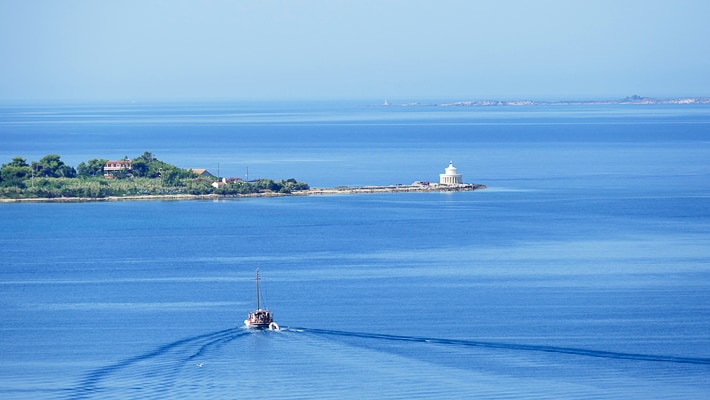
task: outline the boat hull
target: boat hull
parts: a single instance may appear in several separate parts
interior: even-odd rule
[[[266,329],[271,330],[278,330],[280,329],[278,325],[274,322],[273,321],[269,323],[250,323],[248,319],[244,321],[246,327],[249,329],[253,329],[262,330]]]

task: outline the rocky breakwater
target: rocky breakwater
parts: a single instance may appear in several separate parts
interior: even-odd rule
[[[347,194],[364,194],[387,193],[422,192],[452,192],[482,190],[487,186],[480,184],[468,184],[448,185],[430,184],[432,185],[418,184],[413,185],[372,186],[351,187],[345,186],[333,188],[312,188],[308,190],[300,192],[295,192],[292,194],[311,195],[324,195]]]

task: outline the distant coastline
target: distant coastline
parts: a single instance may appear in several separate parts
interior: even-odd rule
[[[441,103],[411,103],[393,104],[387,101],[384,102],[383,107],[414,107],[418,106],[451,107],[496,107],[545,106],[587,105],[681,105],[704,104],[710,104],[710,97],[694,97],[672,98],[660,99],[634,95],[622,99],[610,100],[559,100],[555,101],[533,100],[480,100],[460,101]]]
[[[428,192],[455,192],[472,191],[486,189],[485,185],[480,184],[436,185],[402,185],[380,186],[364,186],[352,187],[346,186],[331,188],[310,188],[306,190],[294,191],[290,193],[266,192],[228,195],[216,194],[193,195],[189,194],[159,195],[140,195],[110,196],[97,198],[91,197],[69,197],[0,199],[0,203],[67,203],[90,202],[135,201],[159,200],[166,201],[197,200],[217,200],[237,198],[258,198],[271,197],[341,195],[392,193]]]

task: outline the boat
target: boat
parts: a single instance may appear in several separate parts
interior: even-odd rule
[[[247,318],[244,322],[247,328],[256,329],[260,329],[279,330],[279,327],[277,323],[273,321],[272,315],[270,311],[261,309],[261,299],[259,281],[259,271],[257,267],[256,272],[256,287],[257,309],[254,311],[249,313]]]

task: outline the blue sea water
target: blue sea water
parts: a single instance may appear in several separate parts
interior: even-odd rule
[[[54,152],[71,165],[94,158],[134,157],[150,150],[160,159],[183,167],[204,168],[229,176],[296,178],[317,187],[435,181],[451,159],[467,181],[488,185],[482,192],[422,193],[235,199],[215,201],[153,201],[78,203],[0,204],[0,396],[11,399],[240,398],[558,398],[562,399],[703,398],[710,396],[710,110],[707,106],[587,106],[499,108],[377,107],[343,104],[270,104],[134,105],[21,106],[0,108],[0,156],[4,164],[18,154],[32,161]],[[280,332],[251,332],[240,327],[248,311],[255,307],[253,274],[260,267],[264,299],[283,328]]]

